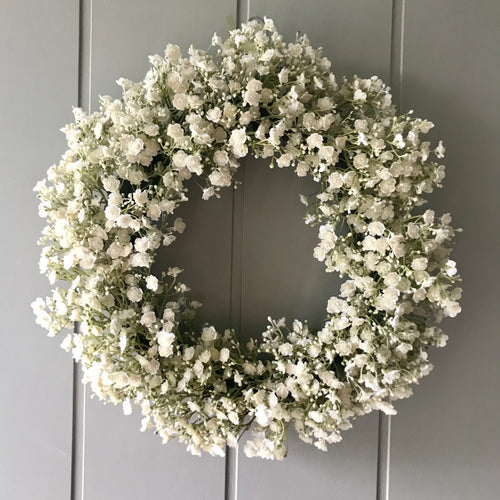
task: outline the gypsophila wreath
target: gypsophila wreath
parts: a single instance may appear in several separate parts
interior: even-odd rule
[[[40,241],[43,248],[40,266],[52,284],[63,280],[69,286],[56,288],[50,297],[32,303],[38,322],[53,336],[78,324],[77,333],[68,333],[62,344],[83,367],[84,380],[101,400],[122,404],[126,415],[138,404],[144,416],[142,430],[154,427],[165,442],[176,436],[194,453],[224,454],[224,445],[235,446],[243,432],[252,429],[245,450],[246,455],[282,459],[286,454],[286,430],[292,422],[300,437],[321,449],[341,439],[340,432],[350,427],[354,417],[376,410],[394,414],[393,401],[411,395],[411,386],[432,369],[427,357],[427,346],[443,346],[447,338],[435,324],[460,312],[456,265],[449,257],[454,234],[449,214],[437,218],[432,210],[415,210],[444,178],[444,167],[429,158],[444,156],[441,142],[435,149],[419,138],[433,126],[429,121],[396,114],[389,90],[379,78],[344,80],[338,86],[329,61],[302,36],[286,45],[269,18],[264,25],[252,21],[233,31],[225,42],[215,35],[208,53],[191,48],[188,57],[182,57],[178,46],[168,45],[164,56],[151,56],[151,67],[142,83],[119,79],[124,94],[120,100],[102,97],[99,112],[88,114],[75,108],[75,122],[65,127],[69,149],[37,187],[41,216],[48,220]],[[240,345],[233,330],[218,331],[211,325],[197,329],[193,321],[199,303],[188,298],[188,287],[177,280],[181,270],[173,266],[159,277],[151,273],[156,251],[162,245],[170,245],[186,226],[174,213],[186,197],[186,181],[194,176],[202,187],[203,200],[220,194],[222,187],[231,186],[239,161],[250,153],[281,168],[293,168],[298,176],[311,175],[318,184],[318,193],[303,201],[308,207],[306,223],[319,225],[319,242],[313,256],[347,279],[326,306],[327,321],[315,332],[305,322],[270,319],[261,341]]]

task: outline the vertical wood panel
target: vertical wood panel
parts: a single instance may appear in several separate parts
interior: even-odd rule
[[[286,169],[269,169],[264,161],[246,160],[244,194],[245,200],[244,221],[242,310],[242,337],[257,336],[266,327],[266,316],[308,319],[312,326],[319,325],[326,315],[326,300],[339,289],[340,282],[335,275],[325,273],[323,265],[311,256],[317,240],[317,229],[304,226],[304,208],[298,200],[299,193],[309,194],[317,191],[317,185],[310,179],[300,179]],[[344,434],[344,442],[332,446],[327,455],[303,443],[292,432],[289,441],[289,457],[282,463],[239,457],[239,499],[300,499],[311,497],[318,499],[341,498],[360,499],[375,498],[377,473],[378,415],[374,413],[355,421],[354,429]],[[349,77],[355,74],[366,77],[376,74],[388,81],[390,70],[391,2],[335,1],[316,0],[311,2],[251,0],[250,16],[272,17],[278,29],[288,40],[293,40],[297,31],[308,34],[313,46],[323,46],[325,55],[333,61],[333,69],[339,80],[344,74]]]
[[[403,95],[403,109],[415,109],[416,115],[428,117],[437,124],[432,136],[443,140],[447,150],[445,161],[447,168],[444,191],[435,194],[432,204],[437,212],[452,212],[456,226],[465,228],[458,238],[455,256],[463,277],[464,298],[462,302],[463,312],[459,317],[444,325],[450,341],[444,350],[432,350],[429,355],[435,366],[434,372],[423,381],[411,399],[397,404],[400,414],[393,418],[391,477],[391,498],[405,500],[498,498],[500,490],[500,435],[498,427],[500,408],[498,393],[500,378],[499,352],[500,292],[498,287],[500,244],[498,225],[500,179],[498,161],[500,151],[498,140],[500,99],[498,94],[500,43],[500,3],[493,1],[472,2],[447,0],[439,2],[423,0],[406,2]]]
[[[44,177],[49,166],[57,161],[65,149],[65,140],[59,129],[72,119],[71,106],[77,104],[78,40],[78,1],[48,0],[44,2],[5,0],[0,5],[0,148],[2,152],[3,189],[0,199],[0,219],[2,230],[0,303],[2,354],[0,385],[0,497],[7,499],[24,499],[57,500],[70,498],[72,365],[71,358],[58,346],[62,339],[47,339],[46,332],[35,324],[30,304],[38,295],[45,296],[49,291],[49,283],[39,273],[37,265],[40,251],[36,244],[44,223],[37,215],[37,201],[32,189],[36,182]]]
[[[105,406],[94,400],[88,400],[86,414],[85,499],[187,498],[220,499],[224,493],[224,460],[205,456],[201,458],[189,456],[184,447],[175,441],[162,446],[161,439],[151,433],[140,434],[140,415],[124,417],[119,407]],[[161,2],[150,0],[143,2],[116,0],[93,0],[92,102],[95,109],[98,94],[120,95],[114,80],[121,76],[138,81],[142,79],[149,66],[147,55],[162,53],[167,43],[177,43],[185,51],[191,43],[198,48],[208,48],[214,31],[224,34],[235,19],[235,3],[231,0],[219,0],[201,4],[193,0]],[[220,200],[202,201],[200,190],[195,187],[189,193],[191,200],[178,211],[187,223],[187,230],[172,247],[160,252],[158,265],[160,269],[175,265],[184,268],[183,281],[192,288],[193,297],[205,303],[200,318],[225,327],[229,325],[229,303],[231,248],[231,217],[232,197],[229,189]]]

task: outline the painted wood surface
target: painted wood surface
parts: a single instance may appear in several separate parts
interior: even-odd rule
[[[500,210],[498,156],[498,70],[500,6],[496,1],[432,0],[217,0],[203,3],[195,0],[142,1],[120,0],[43,1],[7,0],[0,6],[0,144],[8,186],[0,198],[3,233],[0,303],[2,318],[2,358],[0,384],[0,499],[201,499],[250,500],[313,499],[446,500],[498,497],[500,461],[499,334],[499,241],[497,217]],[[141,80],[148,67],[147,55],[162,52],[168,42],[206,48],[214,31],[222,34],[250,16],[272,17],[285,39],[294,40],[296,32],[307,33],[314,46],[323,46],[338,77],[375,74],[392,83],[402,108],[436,121],[435,137],[447,145],[445,189],[433,195],[432,206],[439,212],[452,212],[456,225],[465,229],[458,239],[455,256],[464,277],[463,314],[443,326],[450,337],[448,348],[429,352],[437,369],[421,383],[412,399],[396,403],[399,414],[392,418],[392,435],[379,431],[377,413],[361,418],[326,455],[291,435],[288,460],[282,463],[247,459],[235,452],[225,459],[191,457],[178,442],[165,445],[153,433],[139,433],[140,416],[123,417],[121,409],[81,396],[79,385],[75,407],[74,480],[72,489],[72,366],[69,357],[35,325],[28,304],[50,288],[37,269],[38,248],[34,245],[43,223],[37,218],[32,186],[65,149],[64,138],[57,130],[71,119],[71,106],[77,104],[79,83],[82,104],[96,110],[99,93],[119,97],[118,76]],[[269,316],[308,319],[313,326],[323,320],[326,299],[338,289],[339,281],[311,257],[317,232],[303,224],[304,207],[298,202],[298,194],[315,192],[315,183],[295,176],[291,171],[267,168],[265,162],[246,159],[239,176],[245,182],[235,193],[229,189],[221,199],[204,202],[195,188],[189,193],[191,201],[181,209],[189,228],[173,247],[161,252],[158,266],[177,265],[186,269],[184,279],[204,305],[200,320],[237,328],[242,339],[259,336]],[[389,489],[380,485],[387,472]],[[391,450],[389,455],[377,454],[380,448]],[[80,79],[78,72],[81,34]]]
[[[406,2],[402,97],[404,110],[414,109],[416,114],[427,117],[436,123],[432,136],[443,141],[447,149],[445,160],[447,171],[444,189],[433,196],[432,205],[438,213],[452,212],[455,225],[465,230],[457,239],[455,257],[462,272],[464,293],[461,316],[443,325],[450,339],[447,348],[429,351],[436,368],[416,389],[413,398],[398,404],[399,414],[393,418],[390,498],[405,500],[444,499],[491,499],[500,497],[500,397],[499,330],[500,318],[498,277],[500,273],[500,239],[498,229],[500,172],[498,168],[500,149],[498,140],[500,99],[498,90],[500,45],[500,3],[492,1],[471,2],[446,0],[438,2],[423,0]]]
[[[0,138],[2,182],[2,193],[0,197],[1,244],[0,299],[1,334],[0,395],[0,498],[49,500],[69,498],[71,477],[72,391],[72,360],[58,347],[61,339],[48,339],[45,332],[35,324],[30,304],[36,297],[48,295],[50,287],[45,278],[39,274],[38,265],[40,250],[36,243],[44,223],[37,215],[37,201],[32,190],[36,182],[44,177],[48,167],[57,162],[65,147],[65,138],[59,129],[72,119],[71,106],[77,104],[78,64],[78,1],[49,0],[45,2],[19,1],[0,2]]]

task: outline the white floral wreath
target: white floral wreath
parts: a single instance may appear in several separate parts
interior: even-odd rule
[[[119,79],[124,95],[119,101],[102,96],[100,111],[89,115],[75,108],[75,123],[65,126],[69,149],[35,189],[41,201],[39,214],[48,221],[39,244],[44,245],[40,266],[53,285],[62,279],[70,286],[56,288],[50,297],[32,303],[38,322],[53,336],[79,322],[78,332],[68,334],[62,344],[83,367],[84,379],[100,399],[123,404],[125,414],[140,404],[144,416],[142,430],[154,426],[165,441],[177,436],[192,453],[224,454],[224,445],[235,446],[243,433],[251,427],[251,440],[245,444],[246,455],[282,459],[286,454],[286,431],[291,421],[302,439],[322,449],[341,439],[340,431],[349,428],[354,417],[376,410],[395,413],[391,401],[410,396],[412,384],[431,371],[426,347],[444,345],[447,337],[434,325],[444,317],[459,314],[456,264],[448,258],[454,233],[448,213],[437,219],[432,209],[416,215],[413,211],[444,177],[444,166],[428,160],[431,153],[442,159],[444,149],[440,143],[434,150],[419,138],[433,126],[429,121],[397,115],[388,89],[379,78],[345,80],[338,86],[327,59],[302,36],[286,45],[269,18],[263,25],[253,21],[232,32],[226,42],[213,35],[211,54],[191,48],[185,59],[177,46],[168,45],[164,56],[150,57],[152,67],[141,84]],[[239,161],[251,151],[258,158],[270,158],[271,166],[293,168],[299,176],[311,175],[319,187],[318,193],[303,202],[309,206],[305,223],[319,225],[319,243],[313,254],[330,271],[347,277],[338,296],[328,299],[328,319],[317,332],[296,319],[288,328],[284,320],[271,321],[260,342],[240,345],[233,330],[218,332],[212,325],[197,330],[193,322],[199,303],[187,299],[188,288],[176,279],[181,270],[173,266],[160,277],[151,274],[157,248],[171,244],[186,226],[180,218],[174,218],[175,209],[187,199],[185,182],[195,175],[206,199],[220,195],[221,187],[230,186]]]

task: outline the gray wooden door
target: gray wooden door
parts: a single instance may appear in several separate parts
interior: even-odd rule
[[[499,303],[500,240],[496,215],[500,210],[498,156],[499,100],[500,4],[495,1],[439,0],[266,0],[141,0],[3,0],[0,6],[0,138],[4,184],[0,214],[3,229],[1,294],[2,340],[0,432],[0,498],[11,499],[257,499],[450,499],[497,498],[500,494],[500,436]],[[324,454],[290,436],[289,456],[283,463],[249,459],[237,451],[220,458],[189,456],[177,442],[164,445],[151,433],[139,433],[139,415],[124,417],[119,407],[104,406],[86,394],[68,356],[36,327],[29,308],[31,300],[49,289],[38,273],[36,239],[41,228],[31,188],[64,150],[64,139],[56,130],[71,120],[71,105],[96,109],[99,94],[119,95],[115,80],[121,76],[140,81],[148,66],[147,55],[161,52],[167,43],[207,48],[214,30],[221,34],[251,16],[272,17],[285,38],[294,39],[296,32],[308,33],[313,45],[323,47],[338,77],[375,74],[390,82],[400,111],[412,110],[436,123],[434,139],[442,138],[447,146],[448,175],[444,190],[432,196],[433,209],[454,214],[455,225],[464,228],[455,252],[464,280],[463,314],[445,326],[450,346],[430,353],[437,369],[422,382],[411,399],[396,404],[399,414],[391,419],[374,414],[358,419],[343,441]],[[299,193],[313,192],[314,186],[284,170],[270,170],[264,162],[247,159],[241,171],[242,188],[206,202],[195,192],[183,211],[189,230],[161,259],[172,259],[186,269],[184,279],[204,304],[202,319],[238,329],[243,340],[265,328],[267,315],[321,321],[325,301],[340,285],[312,256],[317,234],[303,224]]]

